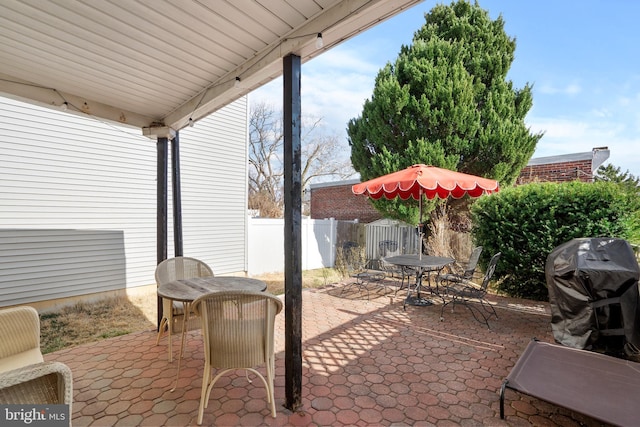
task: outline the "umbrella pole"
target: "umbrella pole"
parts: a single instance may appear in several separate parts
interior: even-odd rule
[[[418,226],[419,230],[419,258],[421,261],[422,257],[423,233],[422,220],[422,189],[420,189],[419,194],[419,222]]]

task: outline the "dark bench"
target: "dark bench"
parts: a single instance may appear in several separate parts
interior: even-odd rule
[[[503,383],[500,392],[500,416],[504,419],[504,396],[507,388],[517,391],[591,417],[600,421],[621,426],[640,426],[640,403],[637,398],[640,394],[640,363],[629,361],[598,353],[532,340],[527,347]]]

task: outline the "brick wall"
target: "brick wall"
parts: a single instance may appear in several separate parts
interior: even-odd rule
[[[585,182],[592,182],[592,159],[568,162],[554,163],[531,165],[526,166],[522,171],[515,184],[524,184],[532,182],[563,182],[579,180]]]
[[[363,223],[368,223],[382,218],[382,216],[371,204],[368,197],[354,195],[351,189],[354,182],[349,184],[321,187],[311,189],[311,218],[315,219],[334,218],[338,220],[352,220],[357,219]]]

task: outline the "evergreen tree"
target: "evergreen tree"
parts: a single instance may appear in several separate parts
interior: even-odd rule
[[[640,178],[630,174],[629,170],[622,172],[620,167],[618,167],[608,164],[599,167],[594,177],[595,181],[599,181],[612,182],[618,184],[626,191],[637,194],[640,193]]]
[[[365,180],[421,163],[442,167],[498,180],[502,186],[513,184],[533,153],[542,134],[532,134],[523,121],[532,104],[531,85],[517,90],[506,77],[514,57],[515,41],[506,34],[502,17],[494,20],[476,3],[458,1],[449,6],[437,5],[425,16],[426,24],[414,34],[412,45],[402,47],[394,64],[389,63],[377,74],[372,98],[365,101],[361,116],[350,120],[347,128],[353,166]],[[417,201],[381,200],[373,203],[385,216],[400,219],[414,224],[418,223]],[[424,204],[428,212],[435,204]]]

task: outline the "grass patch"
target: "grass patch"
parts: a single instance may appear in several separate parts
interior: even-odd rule
[[[312,288],[321,288],[333,283],[339,282],[342,278],[336,269],[330,268],[320,268],[322,269],[307,270],[303,271],[302,278],[302,287],[307,289]],[[256,276],[254,277],[261,280],[267,284],[267,291],[275,295],[279,295],[284,293],[284,273],[273,273]]]
[[[128,334],[132,332],[128,330],[111,330],[100,334],[100,338],[104,338],[103,339],[115,337]]]
[[[45,354],[71,346],[97,341],[103,339],[127,334],[132,332],[152,329],[154,325],[145,316],[140,309],[125,297],[105,299],[92,303],[80,303],[64,308],[57,312],[40,314],[41,344],[41,352]]]

